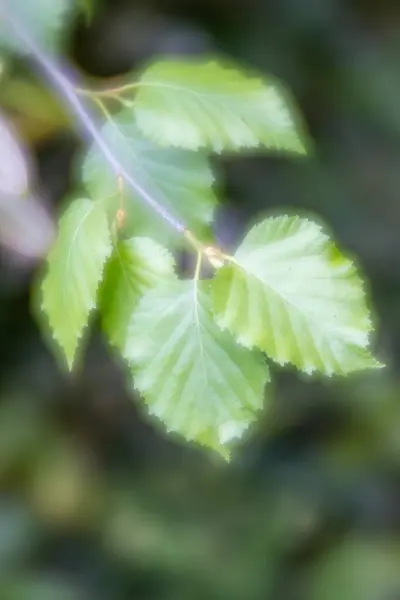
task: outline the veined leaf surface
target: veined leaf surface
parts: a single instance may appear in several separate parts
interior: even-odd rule
[[[263,404],[264,387],[268,377],[268,370],[261,355],[239,346],[228,332],[222,332],[213,320],[209,295],[209,282],[180,281],[151,290],[145,294],[133,314],[124,355],[132,365],[135,385],[142,394],[150,413],[158,417],[170,431],[177,432],[186,438],[215,449],[223,454],[227,453],[225,444],[233,437],[240,436],[256,416]]]
[[[177,149],[166,149],[158,146],[143,136],[135,124],[129,111],[124,111],[105,124],[102,130],[103,137],[111,151],[123,167],[148,194],[195,233],[200,234],[210,224],[217,201],[212,188],[214,178],[205,156]],[[135,234],[145,237],[152,237],[159,241],[171,238],[174,234],[170,227],[125,184],[124,189],[124,206],[130,213]],[[93,147],[86,158],[83,169],[84,182],[92,197],[100,199],[118,194],[117,178],[110,168],[97,148]]]
[[[252,148],[262,145],[275,150],[304,153],[305,149],[297,116],[288,95],[276,81],[251,77],[232,65],[224,66],[218,62],[164,60],[151,65],[140,79],[134,107],[138,125],[146,136],[163,145],[177,146],[194,150],[205,148],[220,152],[224,150],[238,150],[242,148]]]
[[[128,327],[133,309],[143,294],[152,288],[168,280],[176,280],[173,257],[159,244],[148,238],[134,238],[127,240],[123,240],[116,244],[113,254],[106,268],[104,283],[101,292],[100,308],[102,315],[102,325],[113,345],[122,350],[125,346]]]
[[[373,328],[362,281],[353,263],[339,252],[318,224],[303,218],[283,216],[264,220],[250,231],[235,254],[234,263],[220,268],[213,284],[213,304],[217,321],[222,328],[230,330],[245,347],[259,347],[279,364],[291,363],[301,370],[310,373],[316,370],[328,374],[345,374],[362,369],[380,366],[368,349],[369,335]]]
[[[87,199],[80,199],[72,202],[60,220],[58,237],[48,257],[47,272],[41,285],[42,303],[41,308],[47,317],[53,337],[64,352],[69,369],[73,366],[75,356],[79,340],[88,321],[90,313],[96,306],[98,286],[102,278],[105,263],[111,253],[112,247],[107,219],[101,206]]]

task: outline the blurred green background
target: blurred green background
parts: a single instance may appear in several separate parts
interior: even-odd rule
[[[58,371],[29,313],[29,289],[36,265],[22,263],[3,249],[0,260],[0,600],[400,600],[400,4],[386,0],[216,0],[97,0],[90,27],[82,16],[67,27],[65,55],[90,77],[107,79],[135,69],[154,56],[199,54],[218,51],[283,79],[294,92],[315,141],[315,154],[305,162],[269,155],[217,162],[225,202],[216,221],[217,240],[234,247],[249,223],[260,214],[275,210],[310,211],[323,218],[341,245],[355,255],[370,284],[370,293],[380,323],[375,347],[388,366],[384,371],[341,380],[309,382],[290,371],[274,369],[275,386],[267,395],[265,412],[227,465],[196,448],[180,445],[149,422],[145,412],[126,386],[126,374],[95,331],[81,373],[69,378]],[[0,108],[13,122],[36,159],[39,190],[55,215],[62,199],[74,183],[76,158],[81,143],[60,106],[26,64],[5,61],[0,85]]]

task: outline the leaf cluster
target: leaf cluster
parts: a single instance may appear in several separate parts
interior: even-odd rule
[[[262,409],[270,374],[266,358],[280,365],[290,364],[306,374],[345,375],[355,371],[381,366],[368,349],[373,326],[362,281],[352,261],[338,250],[321,225],[314,220],[286,215],[264,219],[250,230],[232,257],[212,244],[210,231],[217,200],[210,158],[214,153],[252,151],[286,152],[292,155],[305,154],[309,145],[301,119],[288,92],[274,79],[251,74],[234,63],[212,58],[205,60],[162,60],[149,65],[137,78],[129,78],[116,88],[99,90],[75,89],[76,97],[99,108],[105,122],[82,161],[81,191],[69,203],[59,222],[59,235],[51,250],[38,288],[40,321],[50,333],[70,369],[76,364],[87,326],[97,309],[100,314],[103,333],[129,366],[134,387],[140,392],[150,412],[163,422],[167,429],[228,456],[231,441],[241,436]],[[183,280],[178,276],[172,252],[189,244],[198,260],[192,278]],[[66,0],[50,2],[48,20],[56,24],[67,6]],[[215,271],[212,279],[201,279],[202,266],[207,261]],[[44,22],[34,15],[34,37],[43,35]]]

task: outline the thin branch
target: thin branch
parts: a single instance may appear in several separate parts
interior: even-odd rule
[[[77,117],[81,124],[82,128],[96,144],[117,177],[122,177],[131,188],[161,217],[180,233],[185,233],[186,226],[172,215],[149,194],[124,168],[109,148],[97,126],[81,101],[75,89],[75,85],[70,78],[64,75],[62,69],[56,61],[48,56],[36,43],[25,29],[5,8],[3,2],[0,2],[2,14],[14,31],[16,36],[32,56],[45,74],[53,87],[68,104],[72,114]]]
[[[115,88],[89,89],[79,87],[75,88],[77,94],[91,98],[96,97],[100,97],[115,99],[122,94],[126,92],[131,91],[140,87],[140,82],[132,82]]]

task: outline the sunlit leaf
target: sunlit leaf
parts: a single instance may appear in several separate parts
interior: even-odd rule
[[[5,78],[0,88],[0,104],[6,110],[12,112],[14,119],[17,123],[19,132],[27,142],[34,143],[46,139],[54,133],[58,133],[71,126],[71,120],[68,113],[45,82],[40,83],[32,76],[12,74]]]
[[[163,149],[143,137],[136,125],[132,123],[130,111],[125,111],[103,126],[102,135],[110,150],[129,174],[152,198],[178,218],[195,233],[200,233],[212,221],[214,208],[217,202],[212,188],[213,176],[205,156],[176,149]],[[125,185],[124,190],[124,208],[131,213],[135,235],[154,237],[158,242],[174,235],[169,225]],[[108,196],[118,196],[117,179],[97,147],[93,146],[84,163],[83,170],[84,182],[92,197],[102,199]]]
[[[164,248],[154,241],[148,238],[133,238],[118,243],[115,248],[111,259],[106,268],[100,303],[103,327],[112,343],[122,351],[125,346],[128,326],[134,307],[142,295],[151,288],[167,280],[176,280],[173,258]]]
[[[208,292],[209,283],[189,280],[173,283],[153,289],[144,295],[133,315],[128,332],[128,339],[124,355],[133,368],[135,387],[141,392],[150,412],[161,420],[168,430],[178,433],[188,440],[193,440],[227,455],[225,444],[241,434],[255,418],[263,403],[265,384],[268,378],[267,367],[260,355],[237,345],[231,335],[220,330],[213,320]]]
[[[353,371],[379,366],[368,350],[369,335],[373,328],[362,281],[351,261],[342,256],[318,224],[303,218],[283,216],[264,220],[252,229],[236,252],[235,263],[224,267],[218,271],[213,286],[213,303],[217,321],[221,327],[229,329],[244,346],[261,348],[273,359],[280,364],[290,363],[308,373],[317,370],[327,374],[345,374]]]
[[[42,309],[47,317],[53,337],[63,351],[70,369],[73,364],[79,340],[88,321],[90,313],[96,307],[97,291],[103,272],[104,265],[111,252],[112,247],[106,215],[99,204],[94,203],[87,199],[81,199],[73,201],[60,221],[58,237],[48,257],[47,271],[41,287],[42,297]]]
[[[144,134],[160,144],[183,147],[194,150],[208,148],[218,152],[262,145],[275,150],[303,153],[305,149],[297,116],[288,95],[277,81],[249,76],[235,66],[211,62],[164,60],[151,65],[140,79],[134,107],[138,124]]]

